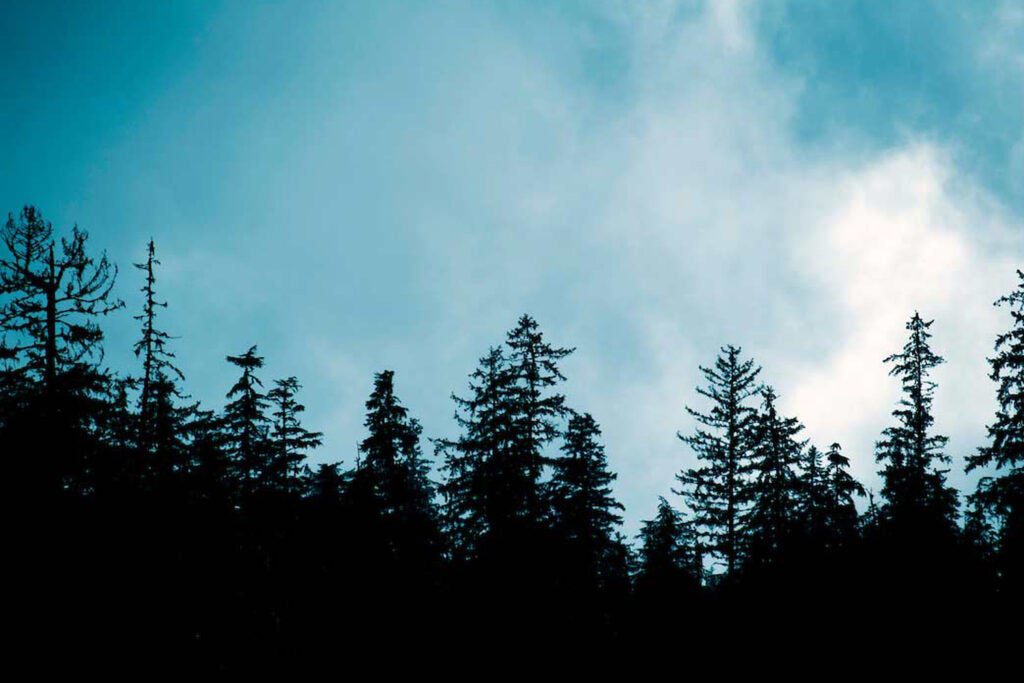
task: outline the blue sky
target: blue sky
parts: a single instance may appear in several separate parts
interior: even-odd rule
[[[956,468],[981,441],[994,401],[984,359],[1005,319],[989,303],[1011,287],[1024,253],[1024,7],[1013,2],[832,2],[132,3],[17,3],[8,7],[2,25],[0,207],[9,212],[33,202],[60,228],[76,222],[122,266],[119,292],[131,310],[106,321],[108,362],[130,369],[139,276],[130,268],[152,235],[164,264],[159,283],[189,389],[209,406],[219,406],[234,376],[222,358],[256,343],[268,359],[266,379],[294,374],[303,380],[310,424],[328,435],[318,459],[352,461],[373,371],[394,368],[399,392],[431,437],[453,434],[451,392],[461,390],[477,359],[526,311],[536,316],[552,341],[579,349],[565,365],[569,401],[602,422],[631,532],[693,458],[673,435],[691,426],[682,406],[695,403],[698,363],[710,363],[721,343],[743,344],[818,444],[842,441],[858,475],[876,486],[871,449],[897,394],[880,361],[902,344],[903,322],[917,307],[935,322],[935,347],[950,361],[938,371],[938,428],[949,435]]]

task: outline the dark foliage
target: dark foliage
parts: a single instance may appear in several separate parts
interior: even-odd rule
[[[299,380],[288,376],[264,391],[257,348],[226,358],[240,373],[220,411],[188,401],[169,335],[159,326],[155,244],[150,241],[142,273],[138,376],[116,377],[103,367],[101,320],[122,306],[112,295],[117,269],[104,257],[90,257],[86,232],[59,239],[37,210],[28,206],[0,233],[0,450],[4,457],[4,499],[10,507],[11,624],[28,637],[33,670],[254,673],[332,671],[435,660],[468,662],[480,653],[594,655],[590,662],[606,661],[611,648],[675,652],[726,663],[715,655],[807,634],[789,645],[809,649],[816,633],[834,647],[873,620],[871,635],[944,633],[963,624],[990,624],[1020,608],[1024,449],[1024,272],[1017,290],[996,302],[1009,308],[1013,326],[997,339],[991,366],[999,405],[986,445],[967,461],[984,474],[961,519],[956,492],[946,483],[947,439],[934,433],[932,370],[944,360],[930,349],[931,323],[914,314],[904,350],[886,359],[904,394],[876,450],[883,480],[882,503],[856,508],[866,494],[837,443],[823,453],[801,439],[801,422],[781,414],[776,392],[759,384],[760,369],[731,345],[703,372],[706,412],[686,409],[695,429],[681,438],[694,465],[677,475],[684,510],[660,498],[654,517],[643,523],[636,548],[623,539],[615,482],[596,419],[566,402],[562,364],[573,350],[548,343],[535,320],[526,316],[481,359],[456,407],[457,437],[433,440],[438,463],[422,453],[422,427],[396,395],[393,371],[375,374],[356,463],[310,463],[323,435],[304,426]]]

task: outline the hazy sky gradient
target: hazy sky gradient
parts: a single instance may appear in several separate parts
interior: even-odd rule
[[[984,359],[1006,318],[990,305],[1024,264],[1024,8],[1013,2],[625,2],[275,3],[20,3],[7,8],[2,22],[0,207],[7,212],[33,202],[61,229],[75,221],[122,266],[119,291],[130,309],[106,322],[108,362],[131,369],[140,276],[131,267],[152,235],[161,259],[160,294],[172,303],[161,324],[172,333],[192,393],[215,408],[235,377],[223,358],[257,343],[268,361],[264,380],[295,374],[304,382],[309,425],[328,434],[318,459],[352,462],[374,370],[395,369],[398,393],[432,436],[453,436],[451,393],[523,311],[535,315],[552,342],[579,349],[565,365],[570,402],[602,423],[631,533],[693,456],[673,435],[692,426],[682,407],[696,404],[697,365],[710,363],[722,343],[740,344],[762,364],[786,411],[801,416],[818,445],[842,441],[858,475],[875,487],[872,447],[897,395],[880,360],[903,344],[903,323],[916,308],[935,322],[935,348],[950,361],[938,371],[938,429],[950,435],[956,470],[981,441],[995,402]]]

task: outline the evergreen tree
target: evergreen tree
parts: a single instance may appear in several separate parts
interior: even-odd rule
[[[456,440],[439,440],[435,443],[445,457],[446,482],[442,489],[445,499],[445,517],[459,554],[467,558],[480,555],[482,543],[495,539],[502,548],[491,545],[498,555],[515,554],[520,561],[538,552],[537,535],[543,532],[546,511],[542,493],[541,476],[549,460],[544,449],[561,433],[559,421],[568,414],[564,396],[553,389],[564,379],[557,364],[573,350],[553,347],[546,342],[536,322],[525,314],[507,336],[506,349],[492,348],[471,377],[468,398],[453,397],[457,406],[456,420],[464,434]]]
[[[864,488],[849,472],[850,461],[841,451],[841,445],[832,442],[826,455],[827,462],[824,475],[826,511],[825,519],[830,545],[834,547],[842,544],[852,538],[857,530],[858,516],[854,497],[864,497],[866,493]]]
[[[727,576],[734,576],[742,558],[744,549],[742,519],[745,499],[747,464],[750,452],[750,427],[756,411],[747,404],[748,399],[760,391],[757,379],[760,370],[752,360],[740,360],[741,349],[733,346],[724,347],[713,368],[700,368],[708,384],[706,388],[698,388],[697,393],[713,402],[710,411],[704,414],[687,407],[687,411],[700,425],[691,436],[678,435],[694,452],[701,465],[676,475],[682,489],[676,493],[684,496],[708,549],[715,553],[724,561]]]
[[[887,357],[883,362],[892,364],[889,374],[901,380],[903,396],[892,414],[897,424],[884,430],[882,439],[876,444],[876,461],[885,464],[882,471],[883,485],[882,494],[887,503],[883,513],[898,523],[923,515],[941,526],[951,529],[955,527],[956,493],[945,484],[946,470],[939,469],[938,465],[949,463],[950,458],[943,450],[949,438],[930,432],[934,422],[932,406],[935,383],[929,379],[930,372],[945,360],[933,352],[928,341],[932,336],[929,330],[934,321],[924,321],[916,311],[906,326],[909,337],[901,352]]]
[[[797,472],[805,442],[796,439],[804,427],[796,418],[785,418],[779,415],[776,407],[777,395],[770,386],[762,390],[763,404],[751,423],[751,453],[746,469],[752,479],[743,496],[750,506],[744,517],[744,529],[750,546],[751,560],[760,563],[770,563],[784,551],[786,543],[793,537],[798,522],[797,517],[801,488]]]
[[[241,369],[242,373],[227,395],[230,401],[225,408],[222,422],[224,431],[226,449],[239,480],[243,493],[252,493],[262,488],[272,454],[272,446],[269,439],[269,421],[266,415],[268,401],[261,389],[263,384],[254,373],[264,365],[264,359],[256,354],[257,346],[252,346],[242,355],[226,357],[228,362]]]
[[[5,253],[0,258],[0,359],[5,363],[5,388],[25,392],[4,401],[8,409],[18,407],[19,413],[7,417],[14,428],[6,434],[7,447],[13,450],[19,447],[46,451],[40,465],[23,473],[30,489],[40,492],[72,491],[87,492],[96,484],[95,477],[100,470],[111,471],[107,465],[98,461],[100,445],[93,431],[97,415],[108,410],[109,378],[97,367],[102,359],[102,333],[97,320],[124,305],[111,295],[118,270],[102,254],[98,260],[87,253],[88,234],[74,226],[69,237],[55,238],[51,224],[33,206],[25,206],[16,220],[11,214],[0,234]]]
[[[169,334],[156,326],[157,310],[167,307],[167,303],[158,300],[155,289],[155,266],[160,264],[155,255],[155,245],[152,239],[148,242],[146,262],[133,264],[145,273],[145,282],[141,290],[144,297],[142,314],[133,317],[142,323],[142,335],[133,348],[135,355],[142,360],[142,374],[139,398],[138,443],[140,450],[147,454],[159,434],[164,441],[155,444],[158,450],[167,450],[175,447],[171,421],[175,415],[172,398],[177,395],[175,379],[184,381],[184,375],[175,364],[175,356],[168,348]]]
[[[266,475],[267,484],[273,489],[288,493],[298,493],[301,485],[302,466],[308,451],[319,447],[322,443],[322,433],[309,431],[302,426],[300,417],[306,407],[296,400],[296,395],[302,387],[295,376],[275,381],[275,387],[267,393],[267,399],[273,407],[272,419],[273,423],[271,434],[272,451]]]
[[[11,214],[0,236],[8,253],[0,261],[0,294],[7,298],[0,310],[0,327],[5,332],[0,354],[7,358],[25,358],[24,369],[41,380],[48,394],[55,392],[59,373],[80,362],[100,354],[103,335],[95,319],[122,307],[122,301],[110,297],[118,269],[103,254],[98,261],[86,253],[87,233],[73,226],[71,238],[54,239],[52,227],[33,206],[25,206],[16,222]]]
[[[545,341],[536,320],[524,314],[507,336],[508,366],[512,381],[508,398],[514,418],[510,456],[520,463],[527,476],[523,497],[524,511],[532,521],[537,522],[543,514],[540,481],[544,466],[548,461],[544,453],[544,448],[561,434],[561,422],[568,414],[563,395],[552,389],[565,379],[557,364],[574,350],[554,347]]]
[[[553,461],[554,471],[550,485],[555,530],[582,559],[584,580],[597,585],[611,572],[608,565],[614,554],[615,530],[622,520],[618,511],[625,509],[614,498],[611,486],[617,475],[608,471],[606,455],[600,440],[601,430],[591,415],[574,413],[568,423],[562,448],[563,456]]]
[[[528,474],[509,454],[514,419],[509,398],[513,380],[502,349],[495,346],[479,361],[479,366],[470,376],[468,398],[452,397],[458,407],[454,418],[464,433],[456,440],[438,440],[434,443],[444,458],[445,481],[441,487],[444,503],[444,522],[451,543],[453,556],[467,560],[479,557],[482,540],[511,525],[524,507],[522,492],[530,485]]]
[[[800,501],[801,513],[805,530],[813,540],[819,540],[823,538],[826,524],[828,505],[828,497],[827,482],[825,478],[827,466],[823,461],[823,454],[816,446],[811,445],[804,452],[800,460]]]
[[[412,555],[420,561],[427,560],[437,547],[436,513],[433,504],[434,487],[429,478],[429,463],[423,458],[420,446],[421,427],[418,421],[410,416],[394,392],[393,371],[385,370],[375,375],[374,388],[366,404],[367,413],[364,423],[369,433],[360,445],[362,462],[354,477],[363,480],[374,501],[374,513],[378,516],[395,552],[401,555]]]
[[[641,542],[637,588],[640,593],[652,594],[658,597],[678,596],[682,591],[692,590],[700,585],[703,572],[703,558],[698,537],[691,523],[685,522],[681,513],[673,508],[664,497],[660,497],[655,518],[642,522],[638,538]]]
[[[984,520],[991,519],[997,522],[992,534],[997,540],[999,565],[1008,587],[1019,595],[1024,593],[1024,271],[1017,270],[1019,281],[1015,290],[997,300],[994,305],[1009,307],[1012,323],[1011,328],[996,338],[994,357],[988,360],[991,368],[990,378],[997,383],[997,397],[998,407],[993,424],[988,427],[989,444],[967,459],[967,471],[989,467],[994,474],[982,478],[971,500],[977,525],[990,524]]]

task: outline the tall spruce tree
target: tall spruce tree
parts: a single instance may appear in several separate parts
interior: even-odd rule
[[[393,550],[400,557],[413,557],[421,561],[438,549],[437,515],[433,503],[434,487],[429,478],[429,464],[422,455],[420,440],[422,429],[418,421],[410,416],[394,392],[394,371],[386,370],[376,374],[372,393],[366,403],[366,417],[364,423],[369,433],[360,445],[362,462],[354,477],[365,479],[365,485],[373,500],[374,510]]]
[[[850,460],[842,453],[840,444],[832,442],[826,455],[826,465],[824,474],[826,511],[825,518],[829,547],[837,547],[843,545],[853,538],[857,531],[858,519],[855,498],[866,496],[865,488],[849,472]]]
[[[509,453],[514,421],[510,399],[512,377],[502,347],[492,347],[470,376],[467,398],[452,395],[457,407],[455,418],[463,433],[455,440],[438,439],[435,444],[444,461],[445,480],[441,487],[444,503],[444,521],[454,558],[465,560],[478,559],[484,538],[512,525],[525,506],[523,491],[530,486],[529,475]]]
[[[811,445],[804,450],[799,462],[800,480],[800,510],[805,532],[813,539],[823,539],[825,530],[828,504],[827,482],[825,478],[827,465],[824,460],[824,455],[816,446]]]
[[[692,523],[685,521],[681,513],[670,505],[664,497],[659,497],[659,504],[654,518],[642,522],[638,537],[640,542],[637,590],[658,598],[678,596],[680,592],[700,587],[703,574],[703,558],[699,536]]]
[[[738,569],[744,550],[742,518],[744,513],[747,465],[750,452],[750,427],[757,411],[747,401],[761,390],[757,380],[760,370],[751,359],[742,360],[740,348],[731,345],[723,348],[713,368],[700,367],[708,386],[697,389],[698,394],[711,401],[711,409],[705,414],[688,407],[687,411],[700,425],[691,435],[678,434],[679,438],[693,450],[700,464],[677,475],[681,488],[676,493],[682,495],[694,516],[693,520],[700,531],[706,548],[713,552],[724,562],[727,576],[732,577]]]
[[[466,558],[478,556],[485,545],[490,547],[494,555],[518,555],[520,560],[537,549],[536,535],[544,529],[547,503],[544,499],[541,477],[550,459],[544,449],[561,434],[561,421],[568,413],[563,395],[554,389],[564,378],[557,364],[573,350],[554,347],[546,342],[536,322],[525,314],[507,336],[505,348],[492,348],[471,376],[468,397],[453,396],[457,406],[456,421],[464,432],[457,440],[439,440],[434,443],[445,456],[446,481],[441,490],[445,497],[445,521],[455,540],[456,552]]]
[[[266,476],[267,482],[270,487],[283,492],[297,494],[301,488],[301,477],[307,452],[322,445],[322,433],[309,431],[302,426],[301,415],[305,410],[305,406],[298,402],[296,398],[301,386],[297,378],[293,376],[275,381],[275,386],[267,394],[267,398],[272,407],[271,455]]]
[[[1012,323],[1008,331],[997,336],[995,343],[995,357],[988,359],[991,369],[990,378],[997,383],[997,409],[994,422],[988,428],[989,443],[967,458],[967,472],[983,467],[991,469],[992,474],[981,479],[971,501],[977,527],[992,523],[985,518],[995,521],[993,534],[997,543],[997,558],[1007,587],[1018,595],[1024,595],[1024,271],[1017,270],[1018,282],[1016,289],[995,302],[995,306],[1005,306],[1009,309]]]
[[[604,447],[600,441],[601,430],[591,415],[574,413],[570,419],[565,434],[561,457],[553,461],[553,473],[549,488],[556,533],[568,543],[570,554],[580,559],[583,571],[582,580],[598,586],[604,578],[612,574],[616,550],[614,546],[616,529],[622,520],[620,513],[624,508],[614,497],[611,486],[617,475],[608,470]]]
[[[172,470],[181,470],[184,445],[180,436],[188,411],[175,405],[175,399],[180,397],[177,382],[185,379],[181,370],[177,367],[174,353],[167,348],[171,335],[157,327],[156,320],[158,310],[169,305],[157,299],[155,267],[161,263],[155,256],[155,245],[152,239],[148,242],[146,262],[133,264],[146,275],[141,291],[143,295],[143,311],[133,318],[142,324],[141,336],[132,349],[142,363],[142,374],[139,384],[138,411],[136,443],[143,456],[152,456],[151,466],[166,475]]]
[[[751,423],[751,454],[745,469],[749,473],[750,482],[744,494],[749,507],[744,516],[744,528],[749,546],[751,562],[769,564],[782,553],[798,528],[799,505],[802,491],[798,471],[805,442],[797,439],[804,426],[794,417],[781,417],[776,408],[777,394],[770,386],[762,390],[763,404]]]
[[[227,394],[230,401],[225,408],[222,420],[226,447],[244,495],[262,490],[272,454],[272,447],[269,437],[268,401],[256,372],[264,363],[263,357],[257,355],[257,346],[252,346],[244,354],[226,357],[228,362],[241,369],[242,374]]]
[[[900,524],[905,521],[916,524],[926,519],[949,529],[954,529],[957,503],[955,491],[946,485],[946,471],[938,466],[951,462],[944,450],[949,437],[932,433],[934,418],[932,414],[933,393],[937,385],[929,379],[931,371],[945,360],[931,350],[929,340],[932,336],[929,330],[934,321],[924,321],[916,311],[906,325],[908,339],[901,352],[888,356],[883,362],[892,365],[889,374],[900,379],[903,395],[892,414],[897,424],[884,430],[883,437],[876,445],[876,462],[885,463],[881,473],[883,481],[882,495],[887,500],[883,512],[887,518]]]
[[[508,398],[514,421],[510,455],[521,464],[527,476],[527,485],[523,491],[526,514],[536,522],[543,515],[540,480],[547,460],[544,448],[561,434],[561,425],[568,412],[563,395],[553,389],[565,379],[559,368],[559,362],[571,353],[573,349],[555,347],[546,342],[536,320],[524,314],[506,337],[508,367],[512,381]]]

